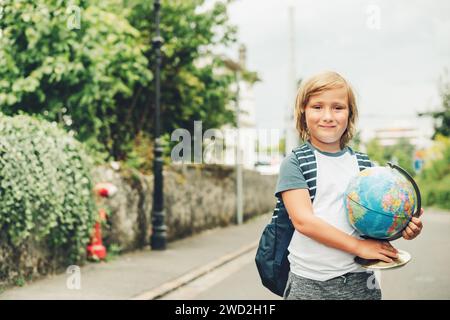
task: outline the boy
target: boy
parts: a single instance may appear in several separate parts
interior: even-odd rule
[[[381,299],[381,290],[367,285],[373,273],[369,273],[354,261],[355,256],[370,259],[377,259],[388,262],[397,257],[397,251],[388,241],[362,240],[346,219],[343,203],[343,195],[348,183],[359,171],[355,154],[347,145],[352,138],[358,113],[353,90],[347,81],[335,72],[323,72],[312,77],[302,83],[297,96],[295,109],[296,127],[301,137],[314,153],[317,162],[316,191],[313,204],[311,201],[304,173],[299,168],[299,161],[294,153],[286,157],[281,165],[275,196],[280,195],[295,229],[289,247],[290,272],[283,299]],[[402,235],[406,239],[413,239],[422,231],[422,224],[420,219],[414,217]]]

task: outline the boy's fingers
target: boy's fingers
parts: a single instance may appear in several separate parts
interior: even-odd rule
[[[414,234],[414,233],[408,225],[405,229],[405,231],[408,235],[408,236],[412,237]]]
[[[422,226],[422,221],[419,219],[415,217],[412,218],[410,224],[411,222],[413,223],[420,228],[422,228],[423,224]]]
[[[392,245],[389,241],[388,244],[388,245],[392,250],[396,251],[398,250],[394,247]]]
[[[413,231],[412,230],[409,226],[409,224],[405,229],[405,230],[407,233],[407,234],[411,236],[412,234],[413,236]]]
[[[382,250],[380,253],[390,258],[397,259],[395,258],[399,258],[398,257],[397,253],[394,252],[389,250]]]
[[[403,230],[402,235],[405,240],[411,240],[411,239],[407,233],[405,232],[407,231],[404,231]]]
[[[408,228],[411,230],[412,230],[413,233],[418,233],[420,229],[415,223],[411,222],[408,224]]]
[[[378,259],[388,263],[393,262],[393,259],[390,258],[382,254],[380,254],[378,258]]]
[[[398,252],[396,248],[395,248],[388,242],[387,242],[383,245],[383,249],[384,248],[393,252]]]

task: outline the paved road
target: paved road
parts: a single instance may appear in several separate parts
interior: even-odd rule
[[[450,212],[442,212],[427,210],[423,217],[424,229],[420,237],[412,241],[408,241],[401,239],[393,242],[394,247],[408,251],[412,255],[412,259],[406,266],[396,269],[381,271],[381,284],[384,299],[450,299]],[[164,297],[164,299],[196,299],[200,300],[261,299],[279,299],[279,297],[272,294],[261,285],[254,262],[254,252],[250,252],[179,289]]]
[[[431,211],[424,213],[423,217],[424,227],[422,234],[415,240],[409,241],[402,239],[392,242],[395,247],[408,251],[412,256],[411,262],[403,268],[382,272],[382,287],[385,299],[450,299],[450,212],[435,212]]]
[[[177,290],[165,296],[163,299],[180,300],[233,300],[250,299],[261,300],[282,299],[268,291],[261,285],[254,261],[255,250],[245,254],[231,262],[221,267]]]

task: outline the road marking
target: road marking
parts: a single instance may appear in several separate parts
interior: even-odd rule
[[[259,242],[259,240],[247,245],[242,247],[236,251],[221,257],[213,261],[202,267],[196,269],[175,279],[164,284],[149,291],[142,293],[131,298],[131,300],[151,300],[158,299],[181,287],[218,268],[231,261],[236,259],[241,256],[249,252],[253,253],[257,246]]]
[[[253,262],[255,257],[255,251],[252,250],[221,266],[210,272],[183,286],[160,298],[162,300],[190,300],[195,299],[198,295],[224,280],[243,268],[245,266]]]

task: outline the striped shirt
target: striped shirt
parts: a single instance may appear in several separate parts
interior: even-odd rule
[[[292,153],[284,159],[280,169],[275,195],[280,196],[281,192],[292,189],[308,188],[307,180],[314,191],[310,192],[313,203],[313,213],[335,227],[352,236],[359,237],[358,233],[351,226],[348,222],[345,213],[343,197],[346,188],[351,178],[358,174],[359,170],[356,154],[348,147],[336,153],[323,152],[310,145],[312,151],[294,154]],[[291,272],[300,276],[314,280],[324,281],[351,272],[365,272],[360,266],[354,262],[354,255],[324,245],[302,234],[295,230],[288,249],[290,253],[288,257],[290,264]],[[313,153],[316,159],[316,166],[312,167],[308,160],[304,158],[300,167],[299,157],[312,157]]]

